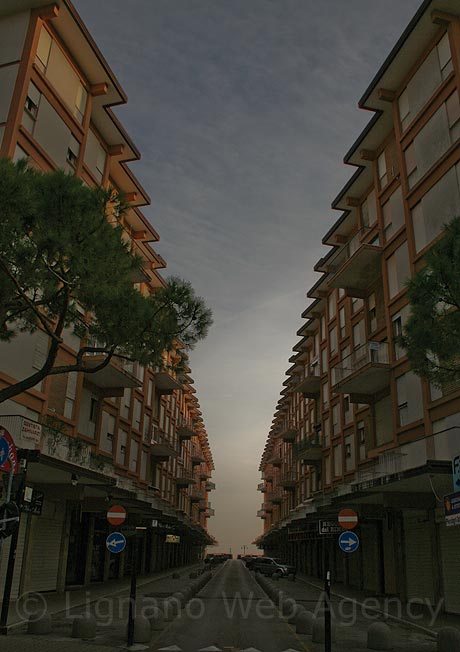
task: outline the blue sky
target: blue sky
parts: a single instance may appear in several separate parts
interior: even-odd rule
[[[261,532],[263,523],[254,516],[263,498],[256,490],[259,462],[303,310],[307,303],[305,293],[317,278],[312,266],[324,253],[320,238],[338,216],[329,206],[354,169],[344,166],[342,158],[372,114],[356,109],[359,98],[421,2],[417,0],[141,0],[73,1],[127,94],[129,103],[116,111],[142,153],[142,159],[131,167],[153,199],[145,213],[162,237],[156,248],[168,261],[168,272],[188,278],[214,311],[215,324],[209,336],[192,354],[192,368],[215,460],[217,491],[210,495],[216,514],[209,527],[225,549],[237,554]]]

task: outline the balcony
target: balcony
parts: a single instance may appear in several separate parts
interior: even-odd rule
[[[282,488],[289,490],[295,490],[296,484],[298,480],[297,472],[293,471],[288,471],[280,475],[279,484]]]
[[[265,483],[266,482],[262,482],[258,484],[257,489],[258,491],[265,492],[267,491],[267,487]]]
[[[174,441],[161,431],[155,431],[155,437],[151,440],[150,451],[151,455],[158,461],[164,462],[179,455],[179,451],[177,446]]]
[[[294,441],[297,434],[297,430],[294,423],[290,422],[284,424],[279,435],[277,435],[277,438],[282,440],[283,442],[290,443]]]
[[[257,517],[259,517],[263,519],[265,519],[269,516],[268,515],[265,511],[266,510],[261,509],[257,511]]]
[[[262,508],[266,513],[270,513],[273,511],[273,507],[271,502],[266,502],[262,504]]]
[[[277,504],[281,504],[284,494],[283,489],[279,488],[267,494],[266,495],[266,499],[274,505]]]
[[[211,474],[207,466],[207,464],[202,463],[200,468],[199,471],[199,476],[201,480],[203,480],[207,481],[211,476]]]
[[[112,358],[110,362],[103,368],[95,372],[91,372],[85,376],[86,380],[101,389],[104,397],[123,396],[125,388],[133,388],[142,386],[142,381],[136,377],[132,370],[134,366],[132,363],[127,363],[119,359]],[[100,365],[106,359],[105,355],[88,353],[83,358],[83,362],[88,369],[92,369]]]
[[[163,395],[167,395],[171,394],[176,390],[180,390],[182,387],[181,383],[177,380],[171,371],[167,369],[161,369],[157,367],[155,374],[155,390],[158,394]]]
[[[268,463],[275,467],[280,467],[282,463],[281,457],[277,454],[273,456],[268,460]]]
[[[179,488],[183,488],[197,484],[192,472],[182,467],[179,467],[177,473],[175,480],[176,486]]]
[[[332,389],[335,393],[344,394],[350,394],[350,402],[367,403],[372,403],[374,395],[389,386],[389,359],[387,342],[367,342],[355,350],[331,370]]]
[[[209,518],[214,516],[215,515],[215,511],[214,509],[209,507],[206,511],[205,514],[205,518]]]
[[[317,436],[316,438],[303,440],[294,444],[293,455],[295,460],[303,462],[307,464],[319,464],[322,460],[322,446]]]
[[[301,381],[301,382],[294,387],[294,392],[303,394],[304,398],[308,398],[313,399],[318,397],[320,393],[320,375],[319,364],[305,366],[305,377]]]
[[[210,492],[216,489],[216,485],[215,483],[208,480],[206,483],[205,488],[207,492]]]
[[[201,449],[202,448],[195,444],[192,445],[191,454],[191,460],[193,465],[196,466],[202,464],[205,460]]]
[[[267,482],[272,482],[273,480],[273,472],[271,471],[266,471],[262,473],[262,479]]]
[[[334,274],[329,282],[330,286],[349,290],[350,296],[362,296],[363,292],[373,285],[376,280],[381,274],[381,267],[382,247],[362,242],[362,238],[369,232],[369,229],[357,233],[353,238],[339,249],[328,261],[327,272]],[[353,294],[353,290],[358,290],[357,295]]]
[[[191,502],[196,503],[200,503],[205,500],[205,493],[203,490],[199,489],[193,489],[190,494],[190,498]]]
[[[210,507],[210,503],[209,503],[205,500],[200,500],[199,505],[199,510],[200,512],[204,512]]]
[[[179,438],[184,441],[190,440],[192,436],[196,436],[196,433],[191,422],[184,419],[179,421],[179,422],[176,426],[176,432]]]

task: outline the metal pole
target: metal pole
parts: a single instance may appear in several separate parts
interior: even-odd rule
[[[331,621],[330,594],[331,596],[331,574],[329,566],[329,553],[327,545],[325,541],[325,588],[324,586],[325,594],[324,611],[325,633],[325,652],[331,652],[332,648]]]
[[[131,582],[130,591],[128,626],[128,646],[132,646],[134,642],[134,622],[136,607],[137,570],[137,534],[136,532],[133,539],[132,554]]]

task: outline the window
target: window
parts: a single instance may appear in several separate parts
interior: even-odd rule
[[[66,395],[64,407],[64,416],[69,419],[72,419],[77,386],[78,374],[76,373],[69,373],[67,379]]]
[[[41,98],[41,94],[37,87],[31,82],[30,82],[24,108],[25,109],[22,121],[23,126],[32,134],[34,133],[35,125],[37,119]]]
[[[369,329],[372,334],[377,328],[377,321],[376,304],[376,300],[375,293],[371,293],[368,298],[368,309]]]
[[[139,443],[135,440],[131,438],[130,447],[130,457],[129,470],[134,473],[137,471],[138,458],[139,450]]]
[[[345,309],[343,306],[339,311],[339,319],[340,335],[340,339],[344,338],[346,333],[345,322]]]
[[[144,416],[144,422],[143,426],[144,434],[144,439],[145,441],[150,442],[151,438],[151,431],[150,433],[151,427],[151,420],[150,415],[146,414]]]
[[[342,476],[343,469],[342,468],[342,444],[333,447],[334,467],[334,477],[338,477]]]
[[[327,348],[323,348],[321,352],[321,370],[323,374],[327,372],[328,366],[327,357],[328,359],[327,352]]]
[[[351,422],[353,418],[353,414],[352,405],[350,401],[350,396],[348,395],[344,395],[343,400],[343,408],[345,425]]]
[[[423,400],[420,379],[412,372],[410,371],[396,379],[397,396],[398,404],[399,425],[403,426],[423,418]]]
[[[368,227],[376,222],[377,218],[377,208],[375,191],[372,191],[367,197],[363,203],[361,207],[361,221],[364,228]]]
[[[112,454],[113,450],[113,445],[115,429],[115,417],[104,410],[102,413],[101,424],[100,437],[99,448],[107,453]]]
[[[338,434],[339,433],[341,429],[340,422],[340,406],[339,404],[335,404],[332,408],[332,422],[333,436]]]
[[[352,303],[352,313],[354,314],[360,310],[363,306],[364,302],[362,298],[352,297],[351,301]]]
[[[425,194],[420,202],[414,206],[411,214],[414,230],[416,252],[420,251],[429,244],[441,233],[444,225],[460,214],[460,194],[459,190],[460,180],[460,163],[453,167]]]
[[[375,403],[374,407],[375,425],[375,443],[377,447],[381,446],[393,440],[393,434],[392,405],[390,396],[387,396]]]
[[[405,218],[402,193],[401,187],[398,187],[388,200],[382,207],[385,241],[389,240],[391,236],[395,234],[401,227],[405,225]]]
[[[362,345],[365,340],[365,324],[362,318],[358,323],[354,325],[352,330],[353,334],[353,345],[355,349]]]
[[[133,414],[133,419],[132,423],[133,427],[137,430],[140,430],[141,414],[142,410],[142,406],[141,402],[137,399],[134,399]]]
[[[332,356],[337,350],[337,329],[335,326],[330,330],[329,335],[330,352]]]
[[[128,433],[123,429],[119,429],[118,432],[117,451],[116,460],[118,464],[122,466],[126,466],[127,442],[128,437]]]
[[[328,406],[329,402],[329,386],[327,380],[322,386],[322,400],[324,410]]]
[[[355,467],[355,462],[354,439],[353,435],[349,435],[351,436],[346,437],[344,441],[345,463],[345,471],[348,472],[352,471]]]
[[[127,419],[129,418],[129,414],[131,401],[131,388],[128,388],[124,390],[124,394],[121,400],[121,409],[120,413],[123,418]]]
[[[409,306],[405,306],[401,311],[392,316],[392,330],[394,342],[394,347],[395,359],[398,360],[405,356],[406,352],[404,348],[400,346],[397,342],[397,338],[403,334],[403,329],[406,321],[409,314]]]
[[[359,456],[359,460],[362,461],[366,458],[366,435],[365,422],[360,420],[357,424],[357,434],[358,444]]]
[[[320,321],[320,326],[321,340],[324,340],[326,337],[326,321],[324,315],[322,315]]]
[[[325,479],[325,484],[330,484],[331,480],[331,461],[330,456],[326,456],[324,459]]]
[[[390,298],[393,298],[403,290],[406,282],[410,274],[409,257],[407,243],[403,243],[387,260],[388,281],[389,287],[389,292]]]
[[[432,50],[416,71],[398,100],[399,113],[402,129],[404,132],[430,98],[439,85],[449,76],[453,69],[449,40],[447,32],[437,45]]]
[[[148,382],[147,397],[147,404],[148,406],[152,406],[153,396],[153,391],[154,387],[153,380],[149,378]]]
[[[329,295],[328,300],[328,319],[330,320],[336,316],[336,296],[334,291],[333,293]]]
[[[77,163],[80,148],[80,144],[72,134],[71,137],[67,152],[67,156],[66,159],[68,164],[73,168],[75,168]]]
[[[378,158],[377,163],[378,175],[380,188],[382,188],[386,185],[388,180],[387,173],[386,161],[385,156],[385,152],[382,152]]]
[[[97,398],[91,397],[90,402],[90,410],[89,419],[92,423],[96,423],[98,421],[97,420],[99,401]]]
[[[105,167],[106,157],[106,153],[104,149],[93,131],[89,131],[84,156],[84,162],[95,178],[100,183],[103,178]]]

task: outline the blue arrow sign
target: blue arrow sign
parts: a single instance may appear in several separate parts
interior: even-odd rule
[[[454,491],[457,492],[460,490],[460,454],[455,457],[454,457],[452,461],[452,465],[453,481]]]
[[[0,439],[0,469],[4,467],[7,464],[9,456],[9,445],[7,441],[2,436]]]
[[[118,532],[114,532],[109,534],[106,540],[106,546],[110,553],[121,553],[125,549],[126,545],[126,538],[122,533]]]
[[[342,533],[339,538],[338,542],[340,547],[342,551],[349,553],[354,552],[359,548],[359,539],[357,535],[353,532],[347,532]]]

